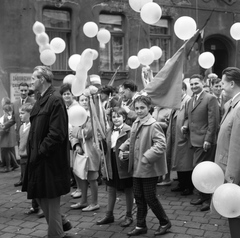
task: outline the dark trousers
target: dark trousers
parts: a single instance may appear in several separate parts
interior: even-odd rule
[[[177,171],[177,173],[179,184],[178,186],[182,189],[185,190],[185,189],[189,189],[189,190],[193,191],[194,187],[193,183],[192,182],[192,171]]]
[[[6,165],[6,169],[9,170],[10,170],[11,165],[13,167],[18,167],[18,164],[16,160],[15,149],[14,147],[3,147],[5,148],[1,148],[1,157],[3,161]]]
[[[240,218],[230,218],[228,219],[230,231],[231,237],[232,238],[239,238],[240,234],[239,236],[240,219]]]
[[[137,209],[137,226],[140,227],[146,227],[146,218],[148,210],[148,205],[152,211],[158,219],[161,226],[162,225],[166,225],[169,221],[169,220],[163,208],[156,195],[156,186],[158,179],[158,177],[152,177],[150,178],[133,178],[133,188],[134,196],[136,201]]]
[[[23,182],[24,177],[26,168],[27,160],[27,156],[20,156],[20,162],[21,170],[20,181]]]

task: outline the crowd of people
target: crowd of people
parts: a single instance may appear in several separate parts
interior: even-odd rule
[[[75,182],[76,190],[70,196],[81,201],[71,205],[71,209],[80,209],[84,212],[94,211],[99,209],[101,205],[98,201],[98,186],[104,181],[107,187],[108,195],[108,201],[105,217],[96,222],[97,226],[114,222],[114,209],[117,191],[125,192],[126,210],[126,215],[120,226],[127,227],[133,223],[132,209],[134,198],[137,207],[136,222],[136,227],[127,234],[131,236],[136,236],[147,233],[147,223],[146,219],[149,207],[159,221],[159,227],[155,232],[155,236],[167,233],[172,225],[157,196],[157,186],[171,186],[172,182],[171,171],[177,171],[178,186],[172,188],[171,192],[180,192],[180,196],[187,196],[193,194],[194,187],[191,179],[192,173],[196,165],[204,161],[213,161],[220,165],[225,174],[226,182],[240,184],[240,168],[237,156],[240,150],[237,138],[239,130],[240,109],[238,103],[240,99],[240,69],[232,67],[224,69],[222,79],[213,73],[206,81],[201,75],[195,74],[190,77],[188,85],[182,81],[182,96],[180,109],[163,108],[152,105],[151,98],[143,92],[138,92],[138,87],[134,82],[127,80],[117,89],[111,86],[102,86],[100,81],[88,82],[97,86],[104,115],[106,130],[103,138],[93,125],[93,116],[89,94],[84,93],[76,98],[72,93],[70,84],[62,84],[59,92],[52,86],[53,75],[50,69],[44,66],[39,66],[34,69],[32,77],[32,93],[27,83],[19,84],[20,99],[12,103],[9,98],[2,98],[3,115],[0,119],[0,128],[1,166],[5,168],[4,172],[9,172],[21,166],[21,174],[18,182],[13,186],[22,186],[22,191],[27,192],[27,198],[32,200],[32,206],[25,214],[38,213],[39,217],[45,216],[48,226],[48,237],[67,237],[66,232],[72,228],[71,222],[67,220],[60,210],[60,202],[61,196],[70,192],[70,188]],[[81,126],[70,125],[68,111],[77,104],[86,109],[87,119]],[[73,171],[77,155],[87,155],[87,178],[81,178]],[[191,205],[202,205],[199,211],[208,211],[211,207],[211,195],[199,191],[197,198],[191,201]],[[232,238],[238,237],[239,218],[230,218],[229,222]],[[16,161],[15,146],[17,145],[20,162]],[[88,198],[88,187],[91,191],[91,199]],[[191,90],[191,95],[187,94],[189,86]]]

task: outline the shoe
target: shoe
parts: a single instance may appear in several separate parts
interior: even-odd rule
[[[136,228],[133,230],[127,233],[128,236],[137,236],[142,234],[146,234],[148,229],[146,228],[148,227],[143,227],[145,228],[137,228],[139,229]]]
[[[12,171],[10,169],[6,169],[2,172],[7,173]]]
[[[15,187],[22,186],[22,181],[20,181],[14,184]]]
[[[101,207],[100,206],[99,204],[94,205],[90,204],[90,205],[82,209],[83,212],[85,212],[97,210]]]
[[[44,214],[42,210],[43,209],[39,209],[38,214],[37,213],[38,218],[42,218],[46,216]]]
[[[75,191],[75,192],[72,197],[75,199],[78,198],[80,198],[82,195],[81,191]]]
[[[210,210],[210,205],[206,203],[204,203],[200,209],[200,211],[206,211]]]
[[[112,223],[114,222],[114,216],[108,216],[110,217],[106,216],[100,220],[95,223],[98,225],[102,225]]]
[[[72,229],[72,225],[71,225],[70,221],[68,221],[64,224],[63,225],[63,231],[65,232]]]
[[[133,221],[133,218],[131,217],[126,216],[124,220],[120,225],[122,227],[127,227],[131,225]]]
[[[187,196],[193,194],[193,191],[189,189],[185,189],[181,192],[181,196]]]
[[[204,203],[202,202],[206,201],[200,198],[199,199],[191,201],[190,204],[193,205],[200,205]]]
[[[74,204],[70,206],[72,209],[82,209],[87,207],[89,205],[78,203]]]
[[[13,171],[19,168],[19,166],[14,166],[14,168],[13,166],[11,170]]]
[[[163,235],[163,234],[167,233],[167,232],[171,227],[171,223],[170,222],[164,226],[159,226],[159,228],[157,230],[154,234],[155,236],[159,235]]]
[[[180,192],[184,191],[184,189],[178,186],[175,187],[170,190],[173,192]]]
[[[30,208],[29,210],[24,212],[24,214],[29,215],[36,213],[38,213],[39,210],[38,209]]]
[[[159,186],[170,186],[172,183],[172,181],[163,181],[156,184]]]

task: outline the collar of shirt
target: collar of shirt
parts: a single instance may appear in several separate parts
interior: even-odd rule
[[[231,100],[232,103],[236,97],[240,94],[240,92],[235,95],[234,96]]]
[[[198,100],[203,91],[203,90],[198,94],[193,95],[196,96],[196,100]]]

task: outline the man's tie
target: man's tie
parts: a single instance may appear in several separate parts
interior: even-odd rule
[[[196,104],[197,100],[197,95],[194,95],[193,102],[193,109]]]

